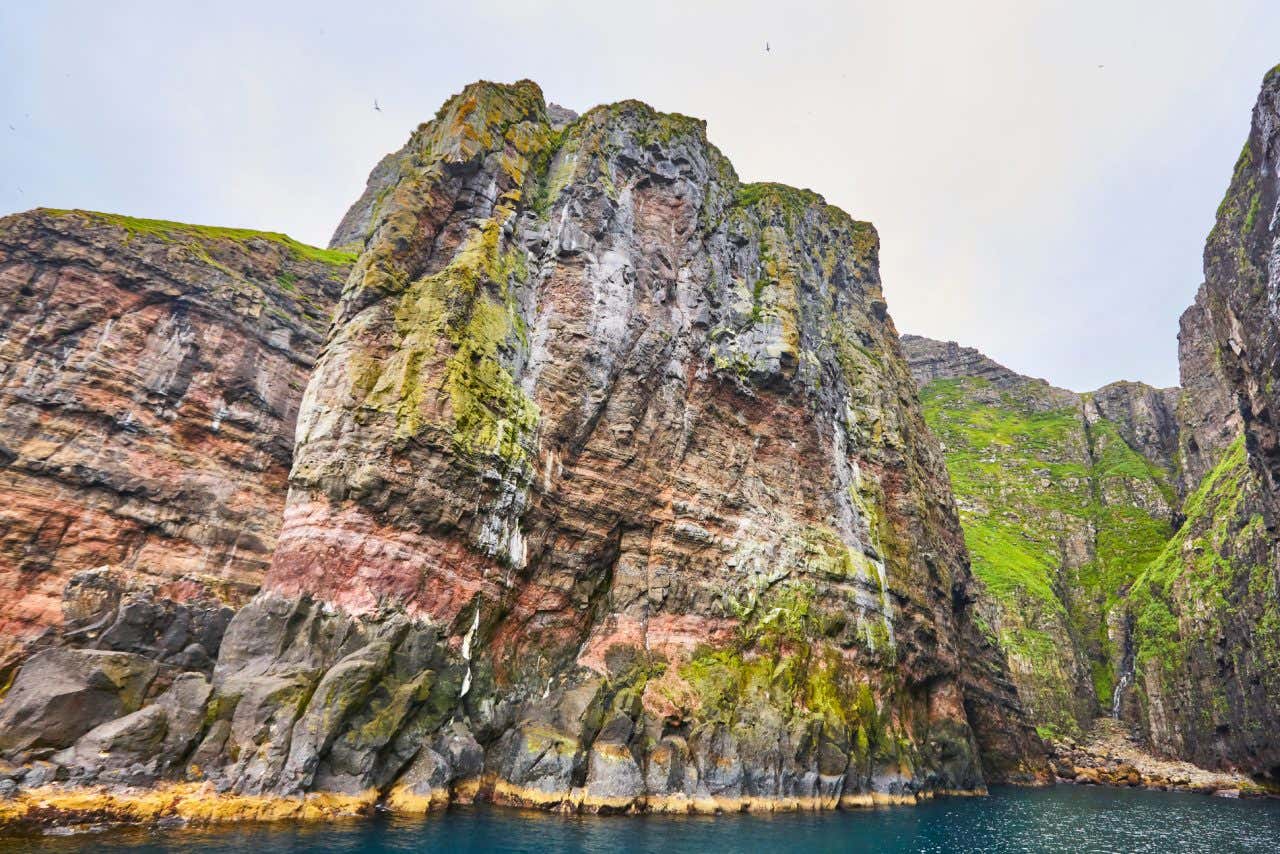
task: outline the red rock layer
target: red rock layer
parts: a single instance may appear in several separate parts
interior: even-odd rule
[[[0,219],[0,461],[0,656],[59,620],[62,588],[73,572],[110,564],[180,600],[210,586],[232,602],[244,599],[256,589],[274,546],[285,489],[299,399],[351,258],[302,246],[280,235],[196,227],[88,213],[39,210]]]
[[[551,126],[537,88],[525,82],[509,88],[480,84],[457,96],[396,155],[382,162],[340,234],[367,220],[366,246],[306,395],[284,527],[265,588],[286,598],[313,595],[356,616],[393,606],[444,630],[455,650],[475,634],[483,693],[515,702],[582,667],[594,678],[618,676],[610,656],[657,655],[675,665],[799,611],[798,639],[829,625],[813,649],[831,650],[848,691],[865,682],[894,713],[891,728],[919,739],[934,724],[973,753],[959,681],[961,648],[985,661],[1000,654],[965,641],[967,562],[942,463],[923,422],[879,287],[876,233],[811,193],[777,185],[742,185],[695,119],[658,114],[636,101],[597,108],[560,131]],[[1010,760],[996,775],[1016,769],[1035,739],[1019,724],[1006,731]],[[983,697],[1007,705],[1007,722],[1019,720],[1016,697],[1006,682]]]

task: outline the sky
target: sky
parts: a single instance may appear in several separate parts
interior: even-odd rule
[[[0,5],[0,215],[45,205],[270,230],[323,246],[380,156],[399,147],[451,95],[473,80],[536,80],[549,100],[579,111],[627,97],[708,120],[708,137],[731,158],[743,180],[771,180],[809,188],[880,230],[884,290],[898,329],[975,346],[1013,369],[1082,391],[1122,378],[1176,385],[1176,322],[1200,283],[1202,246],[1246,135],[1261,76],[1280,60],[1280,4],[1274,0],[1007,2],[524,2],[243,3],[95,2]]]

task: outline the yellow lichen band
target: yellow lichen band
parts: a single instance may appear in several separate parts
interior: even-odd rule
[[[0,827],[7,825],[91,822],[150,824],[165,818],[180,818],[196,824],[237,821],[326,820],[367,815],[377,800],[378,793],[371,789],[356,795],[313,793],[295,797],[243,795],[216,792],[209,783],[176,783],[155,788],[113,791],[100,787],[72,787],[53,785],[22,791],[14,798],[0,802]]]
[[[290,797],[218,793],[210,783],[174,783],[151,789],[108,790],[104,787],[75,787],[56,784],[23,791],[12,799],[0,801],[0,826],[106,823],[149,825],[164,819],[178,818],[197,825],[235,822],[328,821],[369,816],[378,800],[378,793],[372,789],[353,795],[323,792]],[[397,815],[421,817],[455,803],[472,803],[483,793],[496,805],[574,813],[625,813],[708,814],[796,812],[915,804],[938,795],[985,795],[986,789],[909,794],[855,793],[825,797],[690,796],[682,793],[634,798],[591,796],[584,787],[551,791],[522,786],[503,780],[472,778],[422,796],[402,786],[391,789],[382,805]]]

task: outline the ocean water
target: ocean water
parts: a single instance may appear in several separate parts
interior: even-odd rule
[[[573,817],[481,807],[456,808],[418,820],[379,818],[323,825],[307,824],[248,825],[214,829],[152,831],[114,830],[72,836],[0,837],[0,849],[47,852],[224,852],[238,854],[293,854],[297,852],[346,852],[366,854],[389,852],[580,852],[664,854],[755,851],[786,852],[1194,852],[1280,851],[1280,801],[1230,800],[1192,794],[1066,786],[1045,789],[997,788],[990,797],[942,799],[918,806],[811,814],[758,815]]]

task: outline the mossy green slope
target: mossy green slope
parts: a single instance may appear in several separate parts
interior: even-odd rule
[[[1185,523],[1138,578],[1128,598],[1133,617],[1137,692],[1148,731],[1157,746],[1182,754],[1203,752],[1196,744],[1205,732],[1216,732],[1259,745],[1275,736],[1262,728],[1263,716],[1248,714],[1250,706],[1280,694],[1280,598],[1277,594],[1275,535],[1268,531],[1259,505],[1260,481],[1250,467],[1243,434],[1227,450],[1184,505]],[[1242,644],[1229,641],[1240,636],[1249,640]]]
[[[921,394],[926,420],[942,443],[975,575],[984,583],[986,599],[981,605],[989,626],[1007,653],[1021,693],[1043,735],[1078,733],[1103,708],[1109,709],[1125,651],[1123,637],[1116,637],[1117,608],[1135,579],[1171,538],[1171,474],[1128,444],[1112,421],[1088,412],[1090,399],[1023,378],[1000,382],[981,376],[937,377],[923,386]]]

